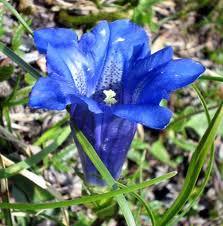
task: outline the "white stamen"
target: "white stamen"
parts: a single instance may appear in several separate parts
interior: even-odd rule
[[[119,37],[114,41],[117,42],[121,42],[125,41],[125,39],[121,37]]]
[[[110,90],[104,90],[103,93],[105,94],[105,98],[104,101],[107,105],[111,105],[117,103],[117,100],[115,98],[116,94],[113,90],[109,89]]]

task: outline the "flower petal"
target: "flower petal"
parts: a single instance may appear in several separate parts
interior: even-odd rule
[[[43,28],[45,29],[41,29],[34,31],[34,40],[37,48],[40,53],[45,54],[46,54],[47,49],[48,45],[49,44],[56,47],[57,46],[61,46],[61,45],[65,46],[70,44],[73,43],[77,42],[77,36],[75,32],[70,29],[60,28]]]
[[[32,89],[30,96],[29,102],[29,106],[33,108],[42,108],[52,110],[61,110],[65,109],[67,104],[69,104],[69,102],[66,98],[64,94],[61,90],[59,85],[58,82],[53,79],[49,76],[44,78],[43,77],[38,80]]]
[[[104,64],[105,64],[107,52],[108,52],[108,48],[110,36],[110,31],[109,26],[107,21],[101,21],[91,30],[93,31],[88,32],[83,35],[82,36],[79,43],[79,46],[84,53],[92,57],[95,65],[95,73],[94,75],[89,82],[88,85],[92,87],[94,91],[100,78],[102,73]]]
[[[72,44],[66,47],[62,46],[57,47],[48,46],[46,58],[47,58],[47,63],[48,73],[52,73],[52,72],[57,74],[70,83],[74,84],[75,91],[78,92],[83,95],[87,95],[90,91],[91,87],[89,86],[87,81],[91,79],[92,78],[92,74],[94,71],[93,66],[94,68],[92,61],[85,56],[83,54],[75,45],[76,44]]]
[[[163,129],[166,127],[170,120],[172,115],[172,112],[168,109],[167,108],[156,105],[140,105],[130,104],[128,105],[117,105],[113,107],[112,108],[113,114],[114,114],[119,117],[127,119],[130,121],[140,123],[150,128],[157,129]]]
[[[42,108],[52,110],[64,110],[68,104],[80,104],[87,105],[89,110],[97,114],[103,112],[95,101],[87,97],[82,96],[76,93],[74,87],[70,84],[69,84],[65,81],[60,79],[60,77],[55,74],[52,74],[44,78],[43,77],[38,80],[32,90],[30,96],[29,102],[29,106],[33,107],[34,108]]]
[[[148,71],[150,71],[162,65],[167,63],[172,60],[173,56],[173,48],[170,46],[168,46],[150,55],[144,63],[145,64],[144,66],[146,67]]]
[[[101,159],[112,175],[116,179],[118,179],[128,151],[136,130],[136,124],[111,114],[94,114],[88,110],[83,105],[79,106],[77,106],[71,114],[71,129],[74,122],[78,127],[84,134],[92,145]],[[99,185],[105,185],[105,183],[98,172],[95,167],[85,153],[76,138],[74,131],[73,132],[74,138],[78,149],[85,177],[88,183]]]
[[[159,104],[162,99],[167,99],[170,93],[191,83],[195,81],[205,70],[204,66],[197,62],[191,59],[178,59],[170,61],[167,65],[162,65],[154,71],[151,71],[147,76],[148,80],[144,81],[144,85],[137,91],[140,94],[137,94],[138,98],[137,103],[152,104]]]
[[[123,81],[123,83],[125,95],[126,103],[130,99],[132,99],[132,94],[136,86],[141,86],[141,82],[142,84],[146,80],[150,78],[148,77],[154,75],[148,73],[153,70],[162,65],[166,64],[170,61],[172,60],[173,54],[173,50],[171,46],[164,48],[143,59],[137,60],[133,57],[130,64],[125,76],[123,76],[127,79]]]
[[[96,90],[110,89],[113,84],[120,83],[122,79],[124,67],[129,63],[129,59],[133,56],[135,46],[140,46],[140,52],[138,51],[137,57],[141,58],[150,53],[149,48],[149,42],[148,37],[144,30],[140,27],[133,23],[128,20],[118,20],[111,23],[104,21],[100,22],[92,31],[83,35],[79,43],[79,45],[83,52],[93,57],[95,64],[95,73],[94,77],[91,81]]]
[[[49,74],[54,73],[55,73],[59,76],[65,80],[70,82],[71,84],[73,83],[74,85],[74,81],[72,75],[72,74],[66,62],[63,57],[63,47],[58,49],[53,47],[50,44],[47,49],[46,59],[47,65],[47,70]]]
[[[110,38],[110,47],[118,45],[122,50],[125,57],[125,58],[129,60],[132,56],[134,47],[140,45],[144,47],[141,53],[141,57],[143,58],[145,56],[149,53],[150,53],[149,42],[149,38],[144,29],[127,19],[122,19],[124,20],[117,20],[109,24],[110,29],[111,33]]]

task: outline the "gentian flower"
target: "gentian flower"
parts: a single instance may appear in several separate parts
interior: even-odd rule
[[[118,179],[129,148],[136,131],[136,124],[140,123],[147,127],[155,129],[164,129],[170,121],[172,113],[169,109],[159,105],[162,99],[168,99],[172,92],[195,81],[205,69],[201,64],[191,59],[173,59],[173,49],[169,46],[155,53],[151,54],[149,46],[149,39],[145,31],[140,27],[128,20],[118,20],[110,23],[103,20],[89,32],[83,34],[79,41],[76,34],[71,29],[55,28],[40,29],[34,32],[34,41],[40,53],[46,55],[48,76],[40,78],[33,88],[30,97],[29,105],[34,108],[42,108],[52,110],[62,110],[70,105],[71,127],[74,122],[91,143],[114,178]],[[99,174],[94,166],[83,151],[74,134],[74,138],[77,145],[86,181],[92,184],[104,184]]]

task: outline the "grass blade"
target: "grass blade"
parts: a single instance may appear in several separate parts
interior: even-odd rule
[[[199,79],[203,80],[214,81],[223,82],[223,77],[217,76],[208,76],[204,75],[199,78]]]
[[[15,164],[4,169],[0,169],[0,178],[8,178],[18,173],[22,170],[27,169],[34,165],[38,163],[45,157],[50,153],[55,150],[66,140],[70,133],[70,129],[68,125],[61,134],[56,138],[55,142],[48,146],[38,153],[25,160],[19,162]]]
[[[129,185],[128,187],[116,190],[101,194],[85,196],[72,200],[63,201],[46,203],[30,204],[32,203],[0,203],[0,208],[8,209],[27,210],[39,210],[55,208],[68,207],[68,206],[86,204],[84,203],[89,203],[97,201],[104,199],[108,199],[122,194],[130,193],[143,188],[152,186],[153,185],[159,183],[172,177],[176,175],[176,171],[172,171],[174,172],[171,172],[156,178],[140,183],[141,184]]]
[[[43,144],[48,140],[56,138],[55,137],[55,133],[57,133],[57,129],[58,130],[62,129],[63,130],[62,126],[69,120],[69,116],[68,114],[64,116],[61,120],[56,123],[50,128],[43,133],[37,140],[37,141],[34,142],[34,146],[35,145],[39,146]]]
[[[135,192],[133,192],[130,194],[140,201],[145,208],[147,212],[149,217],[150,217],[152,224],[153,225],[157,224],[156,223],[156,218],[151,208],[141,196]],[[119,187],[122,188],[126,188],[128,187],[120,183],[118,183]]]
[[[41,75],[37,70],[27,63],[20,57],[16,54],[9,48],[1,42],[0,43],[0,52],[1,52],[7,56],[14,62],[20,66],[23,70],[29,73],[36,79],[37,79],[42,76]]]
[[[195,90],[199,98],[204,109],[204,111],[206,115],[208,123],[210,124],[211,120],[211,119],[208,109],[205,99],[199,89],[196,85],[192,85],[194,90]]]
[[[0,2],[2,2],[5,7],[12,12],[12,13],[24,27],[31,35],[33,35],[33,31],[32,30],[22,17],[16,10],[12,5],[5,0],[0,0]]]
[[[160,222],[157,224],[160,226],[166,226],[180,210],[181,210],[188,199],[195,185],[201,170],[204,164],[207,154],[213,143],[219,127],[221,120],[222,122],[223,115],[223,111],[222,104],[221,104],[216,112],[207,129],[201,140],[198,145],[193,155],[189,166],[184,184],[182,189],[178,197],[162,217]]]
[[[190,200],[188,202],[187,206],[177,218],[177,219],[174,220],[174,224],[176,224],[190,209],[196,202],[201,195],[209,180],[210,176],[213,166],[215,154],[214,144],[213,143],[211,149],[210,153],[210,157],[207,168],[206,167],[204,180],[202,183],[199,188],[196,188],[196,192],[197,193],[193,194],[193,198]],[[204,109],[207,119],[208,122],[210,125],[211,119],[207,106],[205,99],[199,89],[196,85],[193,85],[193,87],[197,94],[204,108]]]
[[[4,179],[0,180],[0,188],[1,198],[3,202],[8,203],[9,203],[9,198],[8,183],[7,179]],[[13,226],[12,220],[11,211],[10,209],[4,209],[2,212],[5,220],[5,224],[8,226]],[[0,169],[1,167],[3,168],[5,167],[4,163],[0,155]]]

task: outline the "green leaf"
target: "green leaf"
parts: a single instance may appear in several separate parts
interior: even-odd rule
[[[191,193],[190,197],[187,204],[186,208],[184,208],[184,209],[179,216],[175,217],[172,221],[175,226],[179,220],[189,211],[192,206],[195,206],[197,199],[201,196],[203,191],[207,184],[210,177],[210,176],[213,166],[215,154],[214,143],[211,148],[210,157],[207,168],[205,171],[205,175],[204,179],[202,183],[199,187],[195,187]],[[193,87],[199,97],[200,100],[204,108],[204,109],[208,123],[210,124],[211,118],[208,109],[205,99],[199,89],[196,85],[193,85]]]
[[[202,134],[203,135],[208,126],[208,122],[205,114],[204,113],[200,113],[196,115],[195,115],[189,119],[185,125],[187,127],[193,128],[201,138]],[[211,116],[213,116],[215,111],[213,110],[211,110],[210,113]]]
[[[3,15],[3,9],[0,9],[0,39],[2,35],[3,36],[5,32],[3,24],[3,17],[4,13]]]
[[[29,85],[34,85],[36,81],[37,80],[28,73],[26,73],[25,76],[24,81],[25,79],[25,82]]]
[[[141,140],[139,139],[134,139],[131,145],[131,147],[127,155],[128,159],[129,159],[134,162],[138,165],[141,166],[139,165],[143,164],[141,160],[142,154],[142,153],[144,150],[148,150],[149,145]],[[144,164],[146,168],[147,166],[148,168],[148,164]],[[144,166],[143,167],[144,169]]]
[[[48,141],[50,140],[54,140],[57,135],[65,128],[61,128],[61,126],[62,126],[68,121],[69,117],[68,113],[65,117],[55,124],[41,135],[34,144],[34,145],[38,145],[38,146],[42,145]]]
[[[53,199],[53,196],[45,189],[43,189],[37,186],[32,182],[28,179],[20,175],[17,175],[12,178],[11,178],[13,182],[12,190],[13,196],[14,197],[16,202],[42,202]]]
[[[153,225],[155,226],[157,221],[158,221],[158,217],[155,214],[150,206],[140,195],[135,192],[132,192],[131,195],[135,197],[137,200],[138,198],[138,201],[142,203],[142,204],[145,208],[147,212],[149,217],[150,217],[152,224]],[[118,183],[119,187],[121,188],[125,188],[128,186],[123,185],[120,183]]]
[[[183,116],[188,115],[189,115],[194,112],[194,107],[190,106],[188,107],[187,107],[181,111],[177,114],[174,115],[174,118],[172,122],[168,125],[168,129],[170,129],[174,131],[175,132],[179,132],[183,130],[185,126],[188,121],[188,118]],[[178,121],[175,119],[179,119],[181,118],[183,119]]]
[[[170,156],[163,144],[160,138],[158,141],[154,142],[152,146],[150,151],[153,156],[157,159],[164,163],[165,163],[174,168],[176,167],[176,163],[170,159]]]
[[[45,158],[47,155],[55,150],[66,140],[70,133],[70,129],[68,125],[58,137],[57,137],[54,142],[36,154],[25,160],[19,162],[15,164],[4,169],[0,169],[0,178],[7,178],[19,173],[22,170],[27,169],[34,165],[35,165]]]
[[[22,44],[22,36],[24,35],[25,31],[25,29],[23,25],[21,24],[17,25],[13,30],[13,35],[11,43],[12,50],[16,52],[16,53],[20,55],[21,54],[24,52],[20,51],[20,49],[19,49]]]
[[[49,160],[49,164],[53,166],[57,171],[65,173],[72,172],[71,163],[72,159],[75,154],[77,150],[75,145],[73,144],[71,144],[65,148],[61,150],[56,154],[54,154],[52,158]]]
[[[171,139],[170,137],[170,141],[172,141],[177,147],[181,148],[186,151],[192,152],[194,151],[196,147],[196,143],[193,142],[189,140],[184,140],[186,139],[182,138],[181,139],[177,137],[176,139],[176,137],[172,137]]]
[[[138,24],[142,25],[147,24],[153,32],[157,31],[157,30],[159,27],[159,25],[153,21],[154,15],[155,17],[154,12],[152,6],[162,1],[163,0],[140,0],[137,6],[136,8],[135,6],[133,13],[132,20]]]
[[[210,149],[213,143],[219,127],[221,120],[222,122],[223,116],[223,111],[222,104],[221,104],[215,114],[208,127],[206,131],[193,154],[192,158],[190,162],[186,177],[181,191],[177,198],[161,218],[161,220],[158,225],[161,226],[166,226],[168,222],[172,220],[175,215],[181,210],[190,196],[191,193],[196,183],[206,159],[208,152]]]
[[[223,65],[223,49],[221,48],[217,49],[218,50],[214,49],[216,50],[210,54],[210,59],[215,63]]]
[[[28,86],[20,89],[16,89],[14,95],[7,101],[6,105],[9,107],[15,106],[23,104],[26,104],[28,101],[29,94],[32,88],[32,86]]]
[[[81,198],[77,198],[73,200],[62,201],[45,203],[31,204],[33,203],[0,203],[0,208],[8,209],[27,210],[39,210],[55,208],[67,207],[68,206],[84,204],[98,201],[104,199],[108,199],[119,195],[133,192],[137,190],[152,186],[153,185],[159,183],[172,177],[176,175],[176,172],[174,171],[153,179],[146,181],[143,182],[139,184],[132,185],[128,185],[128,187],[116,190],[101,194],[92,195],[86,196],[82,196]]]
[[[9,203],[9,197],[8,180],[6,179],[2,179],[4,180],[0,180],[0,186],[1,200],[6,203]],[[4,218],[5,220],[5,224],[8,226],[13,226],[12,219],[11,210],[7,209],[6,209],[2,211],[3,213]],[[4,168],[5,167],[3,159],[2,159],[0,155],[0,168]]]
[[[13,65],[8,65],[6,66],[1,66],[0,69],[0,82],[5,81],[3,80],[8,80],[11,76],[13,73],[14,69]]]

